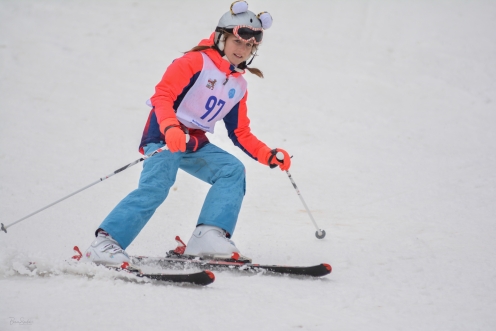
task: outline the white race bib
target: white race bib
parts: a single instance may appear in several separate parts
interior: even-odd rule
[[[230,76],[226,83],[226,74],[219,70],[208,56],[201,52],[203,58],[203,68],[199,76],[194,84],[185,95],[177,110],[176,115],[179,121],[188,127],[202,130],[213,133],[216,122],[224,118],[238,102],[242,99],[245,94],[247,86],[247,82],[241,75],[237,77]]]

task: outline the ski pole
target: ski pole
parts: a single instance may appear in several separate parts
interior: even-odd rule
[[[286,170],[286,175],[287,173],[288,177],[296,191],[308,214],[314,225],[317,230],[315,234],[315,236],[319,239],[323,239],[326,235],[326,234],[325,230],[319,228],[310,211],[301,194],[296,184],[288,170]],[[283,162],[284,156],[285,155],[281,152],[276,153],[276,158],[281,162]]]
[[[54,205],[67,199],[72,196],[93,186],[129,168],[130,167],[135,165],[165,150],[169,150],[166,145],[160,148],[159,148],[153,152],[138,159],[116,170],[112,173],[108,175],[103,177],[96,181],[68,195],[40,209],[12,223],[5,226],[2,222],[1,224],[1,230],[7,233],[7,228],[8,228],[36,214]],[[189,139],[189,135],[187,133],[186,137],[186,141],[190,140]]]

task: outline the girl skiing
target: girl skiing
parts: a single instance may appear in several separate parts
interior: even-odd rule
[[[145,160],[138,187],[120,202],[105,219],[96,232],[96,238],[87,250],[82,260],[103,264],[117,264],[130,261],[125,250],[140,232],[167,196],[170,188],[174,184],[178,168],[210,184],[210,188],[205,200],[195,228],[184,253],[189,255],[228,258],[239,251],[230,239],[233,234],[245,192],[245,168],[237,158],[209,142],[205,133],[213,133],[216,122],[223,120],[233,143],[254,159],[265,165],[278,166],[283,170],[288,170],[291,162],[289,154],[281,149],[271,149],[251,133],[247,111],[247,82],[242,76],[246,70],[263,78],[261,71],[248,67],[247,60],[255,54],[263,38],[263,31],[272,25],[272,17],[266,12],[256,15],[248,9],[246,1],[236,1],[231,6],[230,10],[221,17],[215,30],[208,39],[202,40],[197,46],[174,61],[167,69],[148,103],[152,108],[145,126],[140,146],[140,153],[149,154],[165,145],[168,149]],[[283,160],[279,160],[274,156],[278,151],[284,154]]]

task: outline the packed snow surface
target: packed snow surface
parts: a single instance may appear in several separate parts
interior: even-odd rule
[[[330,263],[334,272],[320,279],[216,272],[216,282],[206,288],[154,284],[126,279],[99,267],[68,264],[74,244],[86,250],[99,223],[124,196],[136,187],[142,165],[129,169],[1,232],[0,237],[0,330],[270,330],[496,330],[496,1],[431,0],[273,1],[250,0],[252,12],[270,11],[274,20],[252,65],[264,71],[264,80],[246,73],[250,92],[248,102],[252,131],[271,147],[282,147],[294,156],[290,171],[320,228],[327,230],[326,239],[317,240],[313,223],[284,172],[263,167],[232,145],[221,123],[210,141],[239,157],[246,167],[247,193],[233,239],[244,254],[259,263],[295,265]],[[221,15],[229,9],[230,0],[190,1],[4,0],[0,2],[0,219],[6,226],[141,157],[137,149],[149,110],[145,104],[169,63],[212,33]],[[181,172],[169,196],[127,251],[131,254],[158,256],[175,247],[176,234],[188,241],[209,186]],[[28,262],[37,262],[33,271]]]

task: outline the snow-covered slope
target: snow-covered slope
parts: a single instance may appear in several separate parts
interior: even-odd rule
[[[249,75],[249,112],[254,133],[270,146],[286,148],[294,157],[291,172],[319,226],[327,231],[325,240],[316,240],[313,226],[285,173],[263,167],[234,147],[220,124],[210,140],[239,157],[247,167],[247,193],[234,238],[241,251],[261,263],[298,264],[331,263],[334,273],[317,281],[284,277],[244,276],[218,271],[216,282],[207,288],[160,286],[114,280],[105,272],[92,279],[62,273],[75,245],[85,249],[102,219],[137,183],[141,166],[137,166],[10,228],[8,234],[0,233],[0,330],[15,330],[23,320],[27,330],[143,329],[148,330],[487,330],[496,329],[496,263],[495,259],[496,217],[496,1],[382,1],[251,1],[251,11],[269,11],[275,19],[253,64],[265,72],[265,80]],[[137,149],[149,109],[144,103],[170,62],[211,33],[221,15],[229,9],[230,1],[95,1],[24,1],[4,0],[0,4],[0,221],[6,225],[92,182],[139,157]],[[132,254],[158,255],[175,246],[174,235],[189,239],[208,186],[180,172],[173,191],[128,250]],[[34,260],[53,276],[20,276],[23,262]]]

